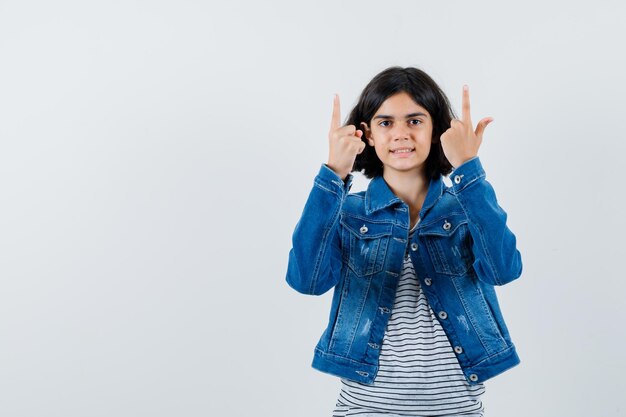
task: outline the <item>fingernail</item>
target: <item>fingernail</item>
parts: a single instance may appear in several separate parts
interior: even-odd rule
[[[468,90],[468,86],[466,85],[464,85],[463,88],[464,91],[467,91]]]

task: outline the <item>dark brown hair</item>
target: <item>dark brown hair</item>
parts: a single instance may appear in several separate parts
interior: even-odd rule
[[[432,118],[433,126],[431,149],[425,163],[425,172],[428,178],[437,178],[441,175],[447,175],[452,171],[452,166],[445,156],[440,141],[440,137],[450,126],[450,122],[455,116],[452,110],[448,99],[445,94],[430,76],[421,70],[411,67],[404,68],[396,66],[385,69],[371,80],[362,92],[358,101],[348,117],[346,125],[354,125],[358,130],[362,121],[370,126],[371,120],[379,108],[388,97],[401,92],[405,92],[411,96],[416,103],[426,109]],[[366,143],[366,147],[356,158],[352,171],[360,171],[369,179],[383,175],[383,164],[376,154],[374,147],[369,146],[364,134],[361,139]]]

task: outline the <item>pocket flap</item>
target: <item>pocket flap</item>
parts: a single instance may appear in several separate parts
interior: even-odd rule
[[[358,238],[361,239],[374,239],[393,234],[392,233],[393,224],[388,222],[379,222],[365,221],[359,218],[343,215],[340,221],[343,227]]]
[[[435,236],[441,236],[443,237],[452,235],[460,226],[467,223],[467,217],[462,213],[441,217],[437,220],[430,222],[427,224],[422,224],[419,230],[420,235]]]

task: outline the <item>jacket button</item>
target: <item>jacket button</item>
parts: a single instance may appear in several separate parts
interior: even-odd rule
[[[390,311],[390,309],[386,307],[379,307],[379,308],[381,311],[381,313],[389,313]]]
[[[412,243],[411,246],[411,250],[413,251],[415,251],[419,248],[418,247],[417,243]]]
[[[431,286],[432,284],[432,279],[428,277],[424,279],[424,281],[427,286]]]
[[[463,351],[462,347],[460,346],[456,346],[455,345],[454,350],[457,354],[461,354]]]
[[[454,177],[454,181],[457,185],[458,184],[461,182],[462,175],[455,175]]]
[[[361,234],[365,234],[368,230],[367,226],[363,225],[360,229]]]
[[[447,313],[444,311],[440,311],[438,314],[439,318],[445,320],[447,317]]]
[[[364,377],[366,377],[370,374],[368,372],[360,371],[356,371],[356,373]]]
[[[451,222],[450,224],[447,220],[444,222],[443,229],[445,230],[449,230],[451,227]]]
[[[478,376],[475,374],[471,374],[469,377],[469,379],[473,382],[479,381],[478,380]]]
[[[369,346],[374,349],[378,349],[379,347],[379,345],[374,343],[368,343]]]

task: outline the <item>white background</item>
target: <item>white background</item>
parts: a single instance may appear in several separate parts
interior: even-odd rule
[[[492,115],[479,155],[518,242],[525,266],[521,279],[498,289],[502,309],[523,364],[487,382],[486,417],[624,416],[625,362],[623,166],[624,132],[626,7],[623,2],[349,1],[308,2],[272,1],[58,1],[0,1],[0,416],[330,416],[339,390],[339,380],[310,368],[314,347],[327,322],[331,293],[311,298],[291,290],[284,281],[292,232],[321,163],[326,162],[332,95],[340,93],[343,120],[370,78],[390,65],[415,66],[427,71],[445,90],[459,115],[462,84],[470,85],[473,120]],[[360,175],[351,191],[363,190],[368,182]]]

